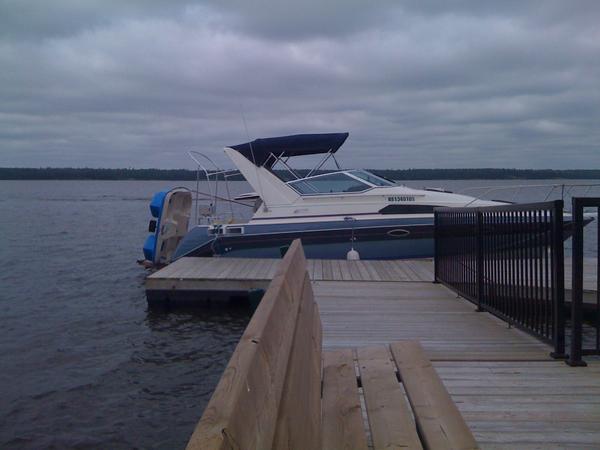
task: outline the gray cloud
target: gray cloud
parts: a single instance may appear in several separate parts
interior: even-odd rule
[[[481,2],[477,1],[325,2],[212,1],[205,3],[165,2],[67,1],[41,2],[3,1],[0,12],[0,166],[190,167],[184,151],[193,148],[206,150],[224,164],[221,147],[246,140],[241,111],[246,117],[251,138],[301,132],[351,131],[341,157],[350,166],[381,167],[486,167],[587,168],[600,166],[600,85],[600,7],[598,2]]]

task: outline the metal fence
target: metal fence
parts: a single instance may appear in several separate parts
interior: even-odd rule
[[[474,208],[436,208],[435,213],[435,279],[454,290],[462,296],[476,304],[479,310],[488,311],[512,324],[554,345],[553,357],[565,358],[564,262],[563,247],[563,200],[541,203]]]
[[[589,303],[585,305],[583,300],[584,282],[584,270],[583,229],[585,225],[584,216],[584,207],[596,207],[596,213],[600,213],[600,198],[589,198],[574,197],[572,201],[573,233],[572,266],[571,305],[571,325],[572,329],[568,364],[574,366],[586,365],[582,359],[582,355],[600,355],[600,263],[600,226],[598,226],[597,257],[595,284],[596,295],[595,304]],[[588,326],[594,333],[594,348],[585,347],[582,330],[584,326],[584,310],[588,310],[587,319]]]

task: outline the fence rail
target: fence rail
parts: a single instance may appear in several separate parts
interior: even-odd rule
[[[582,355],[600,355],[600,264],[597,268],[596,279],[596,297],[595,310],[590,319],[591,325],[595,332],[595,343],[594,348],[585,348],[583,337],[583,273],[584,255],[583,246],[584,242],[583,231],[585,224],[583,212],[585,207],[595,207],[600,214],[600,198],[573,197],[572,202],[573,228],[572,273],[571,315],[572,331],[568,364],[574,366],[586,365],[582,359]],[[600,225],[598,229],[597,258],[600,258]]]
[[[563,245],[563,204],[562,199],[550,202],[475,208],[436,208],[435,213],[435,279],[451,288],[476,305],[480,311],[488,311],[516,326],[554,345],[553,357],[565,358],[564,264]]]

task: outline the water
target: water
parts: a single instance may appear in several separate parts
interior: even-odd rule
[[[249,318],[249,312],[243,309],[230,311],[213,310],[159,314],[147,311],[143,287],[145,271],[134,262],[140,257],[148,220],[148,202],[155,191],[178,185],[193,187],[194,183],[123,181],[0,181],[0,308],[0,350],[2,357],[0,376],[0,448],[182,448],[193,430]],[[455,190],[485,184],[512,184],[506,181],[409,182],[413,186],[444,186]],[[586,233],[586,254],[595,255],[595,228],[589,227]],[[244,182],[232,183],[232,195],[251,190]],[[236,213],[247,217],[250,212],[236,207]],[[520,192],[518,200],[532,200]]]

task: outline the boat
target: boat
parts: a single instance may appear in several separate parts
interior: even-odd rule
[[[204,173],[206,180],[227,183],[233,174],[240,173],[254,191],[232,198],[219,197],[217,188],[211,191],[204,205],[199,202],[199,175],[196,188],[195,224],[188,230],[191,212],[192,191],[182,188],[156,194],[149,237],[144,248],[145,259],[156,265],[163,265],[182,257],[237,257],[278,258],[295,238],[301,238],[307,258],[322,259],[398,259],[432,257],[434,252],[433,233],[434,207],[479,207],[503,205],[511,202],[488,200],[439,189],[416,189],[402,185],[363,169],[342,169],[335,156],[348,137],[349,133],[327,133],[323,134],[305,134],[265,138],[227,147],[223,149],[238,171],[221,171],[206,155],[196,152],[189,153]],[[219,200],[245,203],[253,201],[253,216],[244,222],[216,217],[216,205]],[[310,155],[320,155],[320,162],[305,174],[291,167],[291,159]],[[324,171],[323,167],[332,160],[336,170]],[[199,158],[207,160],[214,169],[206,168]],[[162,237],[161,223],[167,226],[166,236]]]

